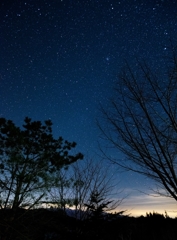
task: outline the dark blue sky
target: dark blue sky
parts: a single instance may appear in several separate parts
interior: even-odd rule
[[[94,121],[100,116],[99,107],[100,102],[106,108],[109,99],[113,94],[113,87],[121,68],[126,60],[134,66],[135,58],[144,59],[154,70],[159,71],[163,68],[165,56],[167,56],[171,38],[175,43],[177,34],[177,0],[171,0],[61,0],[12,0],[2,0],[0,4],[0,94],[1,98],[0,105],[0,117],[11,119],[17,124],[21,125],[25,116],[30,117],[34,120],[41,120],[52,119],[55,136],[61,136],[70,141],[76,141],[79,151],[92,156],[98,151],[97,143],[99,139],[100,132]],[[125,188],[136,188],[137,182],[141,182],[139,176],[129,175]]]

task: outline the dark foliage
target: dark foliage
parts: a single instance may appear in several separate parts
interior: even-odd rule
[[[119,217],[107,220],[99,219],[96,221],[86,220],[82,221],[68,216],[62,211],[55,211],[51,209],[42,209],[30,210],[18,209],[17,214],[14,220],[12,210],[2,209],[4,210],[0,210],[0,239],[7,240],[28,240],[57,240],[76,239],[80,240],[82,239],[86,240],[95,239],[106,240],[115,239],[119,240],[123,239],[130,240],[147,240],[151,239],[158,240],[176,240],[177,232],[177,219],[165,218],[156,218],[156,216],[135,218],[131,217]]]
[[[52,133],[52,123],[49,119],[42,124],[40,121],[33,121],[29,118],[25,117],[24,124],[22,129],[16,126],[11,120],[7,120],[4,118],[0,118],[0,208],[11,208],[16,209],[19,207],[31,207],[38,203],[45,195],[45,193],[52,185],[53,181],[52,174],[62,168],[78,160],[83,158],[83,154],[79,153],[75,155],[70,155],[70,151],[76,146],[75,142],[64,141],[62,137],[55,139]]]
[[[107,206],[113,201],[108,201],[103,197],[101,192],[95,191],[94,190],[91,194],[89,203],[84,205],[87,207],[87,211],[90,211],[91,215],[91,218],[94,219],[98,219],[102,217],[105,209],[109,207]]]

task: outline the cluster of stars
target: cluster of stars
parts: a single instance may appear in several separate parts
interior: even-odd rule
[[[0,29],[1,33],[0,40],[1,44],[0,85],[1,100],[0,105],[0,116],[14,120],[17,124],[22,122],[26,115],[33,119],[42,120],[51,118],[54,124],[54,131],[56,135],[61,135],[70,141],[77,141],[79,151],[95,153],[97,149],[100,132],[95,123],[100,114],[99,109],[100,103],[106,106],[108,99],[112,96],[114,83],[126,59],[132,66],[137,58],[145,60],[154,68],[160,69],[162,62],[170,44],[170,39],[174,42],[177,35],[177,0],[165,1],[157,0],[153,1],[137,0],[128,1],[124,0],[118,1],[86,0],[36,1],[21,1],[13,2],[3,1],[2,5]]]

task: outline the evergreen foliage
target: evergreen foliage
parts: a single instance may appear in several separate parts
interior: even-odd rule
[[[22,129],[16,126],[11,120],[7,120],[4,118],[0,118],[0,204],[1,208],[9,208],[16,209],[19,207],[31,207],[38,203],[45,195],[47,190],[50,188],[54,180],[53,177],[53,173],[70,164],[78,160],[83,158],[83,154],[79,153],[75,155],[70,155],[70,151],[76,146],[76,142],[69,142],[60,137],[56,140],[52,134],[52,123],[49,119],[42,124],[41,121],[32,121],[30,118],[26,117]]]
[[[106,201],[106,200],[102,195],[102,193],[97,191],[93,191],[91,194],[90,198],[90,202],[84,205],[87,207],[87,211],[90,211],[91,213],[91,217],[95,219],[97,219],[101,218],[104,211],[112,201]]]

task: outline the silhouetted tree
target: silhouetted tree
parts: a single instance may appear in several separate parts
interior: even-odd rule
[[[53,206],[61,209],[66,212],[66,208],[73,205],[72,192],[71,187],[72,189],[73,183],[73,178],[72,178],[69,170],[67,169],[69,168],[64,168],[56,172],[55,173],[55,178],[53,186],[50,190],[49,188],[48,201],[49,204],[53,203],[52,204]]]
[[[90,204],[90,197],[93,192],[95,193],[98,192],[100,197],[104,198],[107,202],[111,201],[107,209],[105,209],[109,211],[117,208],[122,202],[124,198],[120,198],[121,191],[117,189],[118,180],[115,181],[113,171],[107,166],[105,169],[105,165],[101,162],[97,162],[92,159],[85,158],[82,162],[77,162],[68,167],[70,169],[64,169],[60,172],[56,172],[56,182],[53,188],[49,192],[49,202],[55,203],[55,206],[59,207],[65,210],[66,207],[71,207],[75,210],[73,215],[77,218],[82,219],[87,218],[88,214],[87,208],[85,204]]]
[[[109,207],[110,203],[114,202],[112,201],[107,201],[105,197],[103,197],[101,192],[96,191],[92,191],[94,192],[91,192],[90,198],[88,203],[84,204],[87,208],[87,211],[91,212],[91,218],[96,219],[97,219],[101,218],[103,213],[106,209],[107,208]]]
[[[76,146],[75,142],[64,141],[62,137],[54,140],[52,133],[52,123],[49,119],[43,124],[39,121],[33,121],[29,118],[25,118],[23,128],[22,130],[14,124],[11,120],[7,120],[4,118],[0,118],[0,204],[1,208],[10,208],[15,209],[25,206],[29,208],[36,204],[45,196],[46,192],[51,186],[53,182],[53,173],[63,167],[75,162],[83,157],[81,153],[74,155],[70,155],[69,152]]]
[[[105,138],[111,142],[115,148],[124,153],[125,158],[119,157],[110,159],[115,163],[125,168],[142,174],[154,180],[157,184],[157,193],[177,199],[177,55],[175,50],[173,47],[173,58],[172,65],[170,64],[165,74],[157,75],[146,64],[138,63],[139,68],[134,70],[127,64],[125,68],[121,73],[115,88],[115,97],[110,102],[109,110],[102,108],[103,117],[106,121],[106,124],[99,123],[99,126]]]
[[[103,161],[97,162],[92,159],[85,159],[81,164],[77,163],[74,164],[70,167],[73,169],[73,173],[72,177],[73,181],[72,189],[73,199],[73,206],[75,207],[76,217],[83,218],[87,218],[89,213],[87,210],[86,204],[90,204],[90,200],[92,195],[98,193],[100,198],[104,199],[105,202],[109,202],[106,211],[110,211],[120,206],[124,198],[120,197],[122,191],[117,187],[118,183],[118,180],[114,178],[115,176],[113,172],[107,164],[103,164]]]

